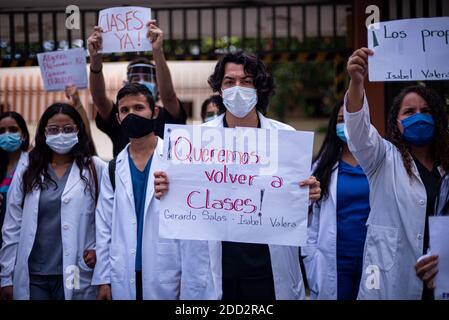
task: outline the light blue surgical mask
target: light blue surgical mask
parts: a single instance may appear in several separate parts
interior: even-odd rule
[[[247,116],[252,110],[256,105],[258,101],[257,93],[256,89],[238,86],[233,86],[233,87],[226,89],[222,91],[223,102],[226,107],[226,109],[236,117],[239,118],[243,118]]]
[[[56,153],[61,154],[65,154],[69,153],[78,142],[78,139],[77,132],[72,132],[74,133],[60,133],[56,135],[50,135],[46,136],[46,144]]]
[[[154,101],[158,100],[157,99],[157,87],[156,83],[153,82],[139,81],[140,84],[144,85],[149,89],[153,96]]]
[[[19,133],[15,133],[5,132],[7,133],[0,134],[0,148],[4,150],[9,153],[14,152],[19,149],[22,143],[22,137]]]
[[[346,144],[347,144],[347,139],[344,129],[345,131],[345,124],[343,123],[338,123],[336,126],[336,133],[339,138]]]
[[[434,120],[432,116],[428,114],[417,113],[400,121],[404,128],[403,135],[403,139],[407,142],[413,145],[419,146],[423,146],[429,144],[433,140],[435,133],[435,124]]]

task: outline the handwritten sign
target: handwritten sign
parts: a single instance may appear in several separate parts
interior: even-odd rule
[[[159,232],[161,237],[179,239],[231,241],[299,246],[305,244],[306,236],[309,189],[299,187],[299,182],[310,177],[313,140],[313,133],[305,132],[248,128],[219,128],[198,126],[165,125],[164,156],[170,184],[168,193],[161,199]]]
[[[98,24],[103,30],[102,36],[103,40],[103,53],[149,51],[152,49],[150,41],[146,37],[147,30],[146,23],[151,19],[151,9],[140,7],[131,6],[127,7],[115,7],[99,11],[99,19]]]
[[[386,22],[370,25],[368,28],[368,46],[376,53],[368,58],[369,66],[369,81],[413,81],[422,80],[426,81],[435,80],[449,80],[449,66],[448,62],[449,52],[449,17],[442,17],[438,18],[426,18],[399,20]]]
[[[69,50],[40,53],[37,56],[42,78],[43,80],[45,90],[50,91],[59,91],[64,90],[66,85],[73,84],[80,88],[86,88],[88,83],[86,65],[86,53],[84,49],[79,48]]]
[[[429,218],[429,229],[430,247],[432,254],[438,254],[438,273],[434,281],[435,285],[435,289],[434,293],[435,299],[442,300],[440,299],[449,300],[449,248],[447,245],[449,242],[449,216],[434,216]]]

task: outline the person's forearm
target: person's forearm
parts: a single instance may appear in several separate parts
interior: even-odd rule
[[[349,86],[347,94],[347,110],[349,113],[353,113],[358,111],[362,109],[363,104],[364,94],[364,86],[363,82],[359,83],[356,83],[351,80]]]
[[[90,67],[91,69],[89,76],[89,87],[92,97],[94,103],[100,115],[103,119],[108,119],[109,116],[112,109],[112,101],[107,97],[106,92],[105,81],[104,76],[102,71],[98,73],[91,72],[92,70],[97,71],[101,70],[102,66],[101,58],[95,57],[97,58],[92,58]]]
[[[159,93],[164,107],[169,112],[172,117],[177,118],[180,116],[180,108],[174,88],[170,72],[162,49],[157,50],[153,50],[153,56],[156,66],[156,73]]]
[[[78,100],[74,106],[76,110],[77,110],[81,117],[87,133],[90,137],[91,134],[90,125],[86,110],[84,108],[80,100]]]

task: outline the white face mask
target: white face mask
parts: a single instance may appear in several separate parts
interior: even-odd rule
[[[232,113],[235,117],[239,118],[243,118],[256,106],[257,102],[257,93],[256,89],[236,86],[223,90],[223,102],[227,110]]]
[[[56,135],[50,135],[46,136],[46,143],[55,153],[62,154],[66,154],[70,152],[74,146],[78,143],[78,139],[77,132],[72,133],[64,134],[66,133],[60,133]]]

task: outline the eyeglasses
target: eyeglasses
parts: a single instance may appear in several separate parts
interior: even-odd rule
[[[12,133],[18,133],[20,129],[18,127],[14,126],[11,126],[7,127],[0,127],[0,134],[3,134],[7,132]]]
[[[65,125],[64,127],[54,126],[47,126],[45,129],[45,133],[48,135],[56,135],[60,133],[61,132],[65,134],[67,134],[74,133],[78,131],[76,125]]]

